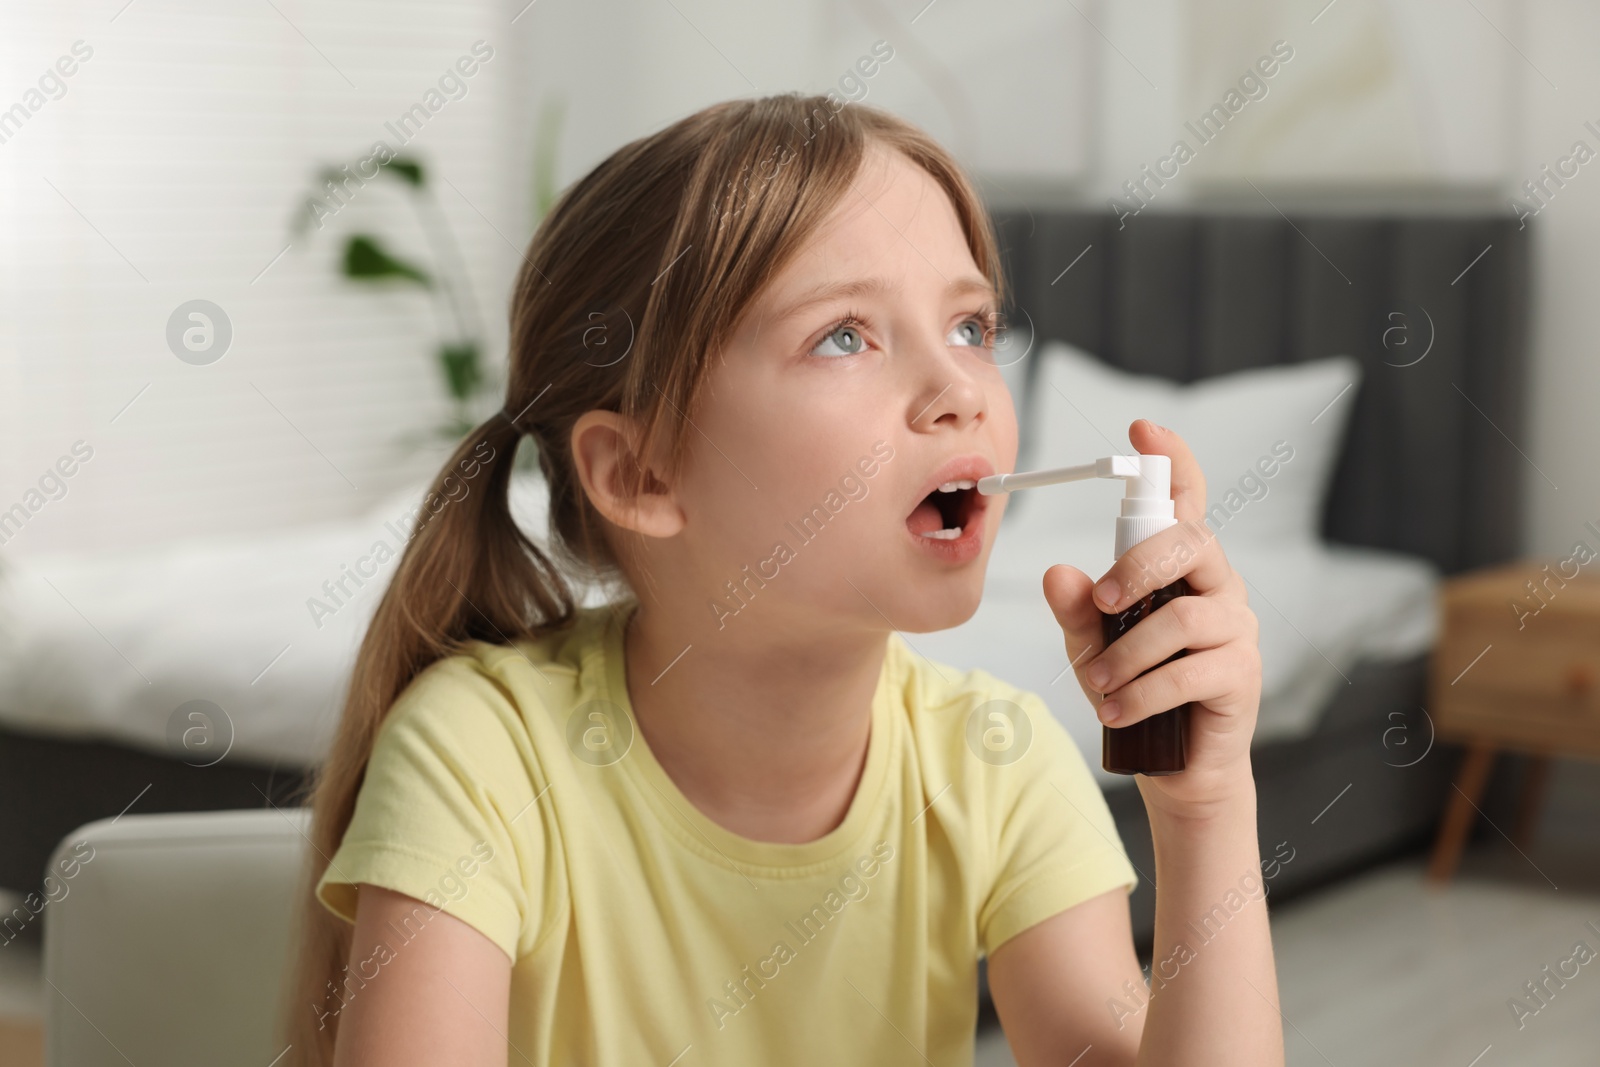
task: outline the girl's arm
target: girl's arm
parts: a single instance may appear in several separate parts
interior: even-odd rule
[[[471,926],[414,898],[364,883],[360,885],[348,975],[340,991],[328,993],[328,1003],[316,1010],[339,1009],[335,1067],[419,1067],[447,1063],[464,1067],[505,1067],[508,1053],[507,1030],[511,961],[495,943]]]
[[[1112,1010],[1113,1003],[1135,1004],[1129,990],[1143,998],[1144,982],[1134,950],[1127,897],[1120,887],[1079,904],[1025,930],[1000,945],[989,957],[988,976],[991,994],[1012,1053],[1019,1067],[1125,1067],[1135,1064],[1145,1023],[1144,1010]]]
[[[1283,1034],[1257,838],[1255,791],[1247,770],[1237,798],[1191,818],[1150,811],[1155,846],[1157,894],[1151,980],[1152,997],[1137,1064],[1283,1065]]]
[[[1240,888],[1242,880],[1261,893],[1252,802],[1246,811],[1218,812],[1208,823],[1164,827],[1154,815],[1157,896],[1154,950],[1148,988],[1134,954],[1127,898],[1120,888],[1093,898],[1022,932],[998,948],[989,960],[988,982],[1018,1067],[1127,1067],[1131,1065],[1280,1065],[1284,1062],[1280,1024],[1276,1009],[1276,987],[1265,905]]]
[[[1177,526],[1133,546],[1097,586],[1075,568],[1059,565],[1046,572],[1044,586],[1086,693],[1106,695],[1099,714],[1108,725],[1122,726],[1192,701],[1186,770],[1178,775],[1136,778],[1151,823],[1155,863],[1156,915],[1153,956],[1148,989],[1134,959],[1126,901],[1120,891],[1092,899],[1032,927],[999,947],[990,959],[990,982],[1001,1019],[1021,1067],[1116,1065],[1279,1067],[1284,1061],[1281,1021],[1257,840],[1255,791],[1249,755],[1261,683],[1256,618],[1247,606],[1246,588],[1204,522],[1205,482],[1194,456],[1178,436],[1141,419],[1129,431],[1136,451],[1170,456]],[[1101,645],[1100,612],[1126,606],[1182,576],[1196,595],[1172,599],[1107,648]],[[1107,603],[1098,591],[1109,583],[1117,598]],[[1157,667],[1182,648],[1189,654]],[[1090,644],[1099,654],[1081,659]]]

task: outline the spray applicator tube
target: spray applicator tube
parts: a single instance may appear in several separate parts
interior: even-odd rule
[[[1116,524],[1115,554],[1118,559],[1132,546],[1177,523],[1170,494],[1170,457],[1139,454],[1105,457],[1088,464],[1033,472],[990,476],[978,480],[977,490],[985,495],[1093,478],[1123,479],[1126,490]],[[1102,766],[1107,772],[1156,776],[1184,771],[1190,711],[1188,703],[1119,729],[1104,725]],[[1106,646],[1121,637],[1139,621],[1175,597],[1190,594],[1189,586],[1181,577],[1161,588],[1149,592],[1120,613],[1102,613],[1102,633]],[[1163,663],[1187,654],[1182,649]]]

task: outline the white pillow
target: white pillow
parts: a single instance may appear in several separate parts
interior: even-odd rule
[[[1264,541],[1285,545],[1319,541],[1321,511],[1362,374],[1358,361],[1347,356],[1241,371],[1186,384],[1120,371],[1069,345],[1055,341],[1040,350],[1037,384],[1025,407],[1035,431],[1025,463],[1031,469],[1079,464],[1110,454],[1132,452],[1127,427],[1141,417],[1178,432],[1194,452],[1207,479],[1207,524],[1227,540]],[[1104,530],[1109,539],[1122,491],[1121,482],[1067,484],[1026,491],[1017,519],[1031,529]]]

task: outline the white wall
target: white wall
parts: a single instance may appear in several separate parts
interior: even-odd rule
[[[1595,316],[1596,292],[1600,285],[1600,160],[1586,165],[1529,225],[1535,228],[1534,372],[1531,383],[1529,440],[1517,443],[1558,489],[1530,470],[1526,536],[1530,551],[1567,557],[1579,538],[1595,547],[1594,535],[1583,528],[1589,521],[1600,527],[1600,338]],[[1527,34],[1520,47],[1559,89],[1524,64],[1526,93],[1521,140],[1517,147],[1518,184],[1567,153],[1578,138],[1600,151],[1600,139],[1582,127],[1586,120],[1600,127],[1600,74],[1589,46],[1600,34],[1600,10],[1579,0],[1529,0],[1525,15]]]
[[[1095,30],[1070,6],[1042,0],[1011,0],[989,7],[938,0],[888,3],[881,0],[814,0],[810,4],[754,5],[733,0],[600,0],[580,5],[539,2],[517,21],[526,46],[528,94],[563,93],[571,102],[561,173],[574,179],[621,144],[718,100],[769,92],[838,90],[842,76],[880,40],[888,43],[895,55],[865,82],[865,101],[906,114],[948,144],[968,165],[998,175],[1059,177],[1080,173],[1090,164],[1098,63]],[[1082,0],[1077,7],[1095,13],[1095,0]]]

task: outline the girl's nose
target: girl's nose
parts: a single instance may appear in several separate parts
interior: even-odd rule
[[[919,432],[933,432],[945,424],[957,429],[985,417],[986,395],[982,386],[964,371],[952,368],[945,362],[939,372],[924,375],[924,384],[913,395],[908,412],[912,429]]]

